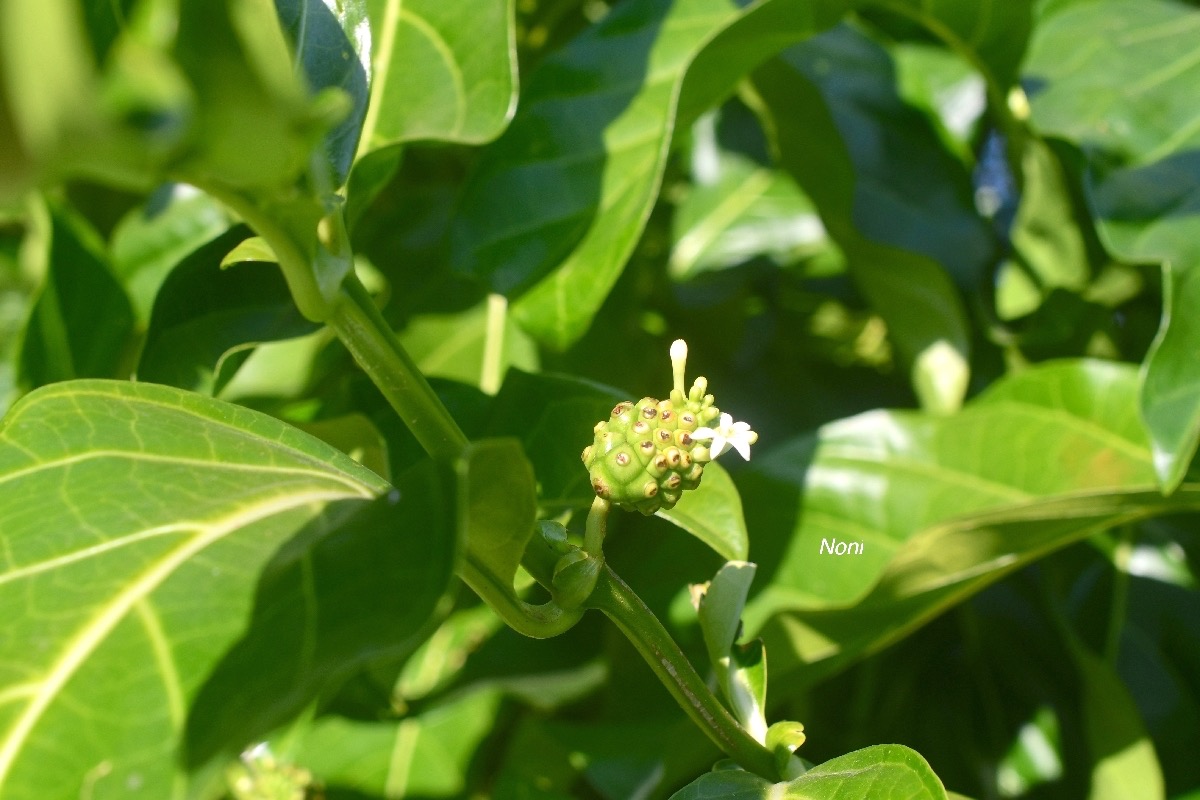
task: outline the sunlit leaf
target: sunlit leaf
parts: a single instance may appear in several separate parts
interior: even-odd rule
[[[7,797],[121,796],[132,784],[157,797],[180,797],[179,745],[189,706],[223,653],[242,635],[250,616],[258,572],[276,554],[299,551],[335,532],[339,523],[388,487],[376,476],[324,444],[261,414],[164,387],[114,382],[70,382],[39,389],[14,406],[0,427],[0,521],[6,546],[0,593],[7,634],[0,643],[0,678],[7,700],[0,714],[0,791]]]

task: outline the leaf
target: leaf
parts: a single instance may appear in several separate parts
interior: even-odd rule
[[[755,565],[744,562],[730,562],[723,566],[712,580],[699,601],[698,615],[710,662],[717,676],[717,683],[741,724],[760,742],[766,741],[767,727],[765,720],[766,698],[766,671],[765,658],[760,641],[743,648],[736,644],[741,630],[741,615],[756,569]]]
[[[465,531],[467,551],[472,563],[486,569],[493,581],[515,597],[513,581],[526,546],[533,534],[536,520],[536,488],[532,467],[526,459],[519,443],[514,440],[486,440],[471,444],[458,467],[458,476],[463,496],[459,509],[460,528]]]
[[[673,221],[673,244],[668,269],[674,279],[686,280],[702,272],[737,265],[761,254],[783,264],[818,255],[830,247],[824,228],[811,203],[790,177],[780,172],[760,166],[737,154],[717,152],[714,146],[710,157],[718,160],[720,173],[708,183],[697,182],[678,206]]]
[[[900,745],[878,745],[853,752],[828,761],[787,783],[772,784],[759,776],[739,770],[718,770],[704,775],[672,796],[670,800],[841,800],[845,798],[870,798],[876,800],[944,800],[947,796],[944,788],[930,767],[918,753]]]
[[[296,337],[312,332],[317,327],[299,314],[277,265],[243,261],[230,269],[223,269],[224,258],[248,236],[248,230],[240,225],[197,249],[180,263],[165,280],[157,296],[137,373],[139,380],[161,383],[206,394],[216,394],[228,383],[256,344]]]
[[[1089,284],[1091,276],[1086,243],[1076,219],[1064,168],[1046,143],[1032,136],[1024,141],[1021,157],[1022,187],[1019,203],[1010,234],[1012,245],[1021,257],[1043,298],[1055,287],[1081,292]],[[1002,318],[1009,319],[1029,313],[1036,309],[1019,307],[1000,311]],[[1001,295],[1004,290],[1001,285],[996,292]]]
[[[114,377],[120,374],[133,326],[133,314],[128,298],[110,271],[97,235],[63,208],[50,207],[51,226],[47,271],[27,322],[17,367],[18,382],[31,388],[74,378]]]
[[[112,234],[111,251],[113,271],[126,287],[140,326],[148,325],[156,295],[169,272],[190,253],[227,230],[231,225],[228,214],[211,197],[181,184],[167,184],[149,198],[146,203],[123,217]]]
[[[7,797],[119,796],[136,784],[151,797],[180,797],[186,779],[178,770],[177,749],[188,709],[215,664],[244,631],[259,570],[276,553],[325,536],[345,517],[388,487],[377,477],[333,449],[273,419],[239,407],[156,385],[86,381],[51,385],[27,396],[10,411],[0,428],[0,524],[6,544],[4,570],[0,577],[0,605],[9,633],[0,644],[1,681],[8,699],[0,716],[0,791]]]
[[[370,99],[359,148],[359,156],[404,141],[427,139],[474,143],[486,142],[498,136],[511,117],[517,102],[517,70],[514,41],[513,0],[474,0],[470,2],[444,2],[436,0],[367,0],[372,42]]]
[[[750,602],[746,614],[747,629],[756,631],[773,612],[783,611],[764,632],[776,676],[807,662],[806,683],[906,634],[935,614],[1026,563],[1103,527],[1200,505],[1199,487],[1189,484],[1170,499],[1157,492],[1149,447],[1135,412],[1136,371],[1130,366],[1094,361],[1067,361],[1036,368],[1000,381],[960,413],[943,419],[905,412],[872,412],[825,426],[812,441],[797,440],[757,461],[740,482],[765,590]]]
[[[1092,785],[1088,800],[1157,800],[1166,796],[1162,772],[1152,743],[1145,730],[1137,708],[1124,685],[1110,667],[1077,643],[1072,643],[1072,652],[1081,678],[1083,701],[1083,722],[1092,759]]]
[[[885,51],[846,25],[798,46],[756,71],[752,81],[765,103],[769,129],[774,130],[781,166],[793,175],[816,204],[830,236],[845,253],[848,267],[864,297],[882,316],[903,363],[909,369],[923,407],[944,412],[956,409],[967,388],[969,344],[964,307],[950,274],[971,282],[992,255],[990,236],[971,206],[969,180],[962,164],[946,151],[926,118],[897,99],[892,66]],[[893,152],[905,152],[903,161],[886,156]],[[822,159],[810,158],[812,152],[822,152]]]
[[[260,739],[275,728],[297,715],[319,695],[327,695],[355,673],[370,666],[398,666],[433,629],[448,609],[448,592],[459,550],[448,495],[431,468],[407,473],[394,491],[358,509],[329,533],[315,540],[290,542],[262,569],[248,629],[210,673],[192,702],[186,728],[186,757],[190,766],[199,766],[223,751],[233,753]]]
[[[400,334],[400,341],[425,375],[461,381],[478,387],[493,394],[499,389],[504,374],[512,367],[532,371],[538,368],[537,346],[510,320],[503,297],[493,296],[484,302],[458,314],[432,314],[419,316],[412,320]]]
[[[781,0],[766,0],[739,11],[724,0],[687,0],[675,3],[641,0],[620,5],[557,53],[548,56],[531,78],[515,120],[503,137],[490,147],[466,191],[455,239],[454,259],[458,269],[486,278],[494,290],[513,298],[514,316],[538,341],[561,350],[583,335],[629,257],[658,194],[667,153],[677,119],[686,124],[733,89],[740,76],[773,52],[834,22],[848,3],[831,0],[815,4]]]
[[[490,437],[518,437],[534,468],[539,489],[539,504],[550,509],[586,508],[595,496],[581,458],[582,449],[590,442],[594,425],[608,416],[613,406],[624,398],[615,390],[580,379],[556,375],[534,375],[511,369],[494,401],[484,434]]]
[[[659,509],[655,515],[671,522],[699,539],[729,561],[746,559],[749,548],[749,537],[743,515],[741,498],[727,471],[714,461],[705,466],[704,475],[698,488],[684,493],[679,502],[670,510]]]
[[[1159,335],[1149,353],[1139,401],[1153,442],[1157,473],[1166,492],[1179,485],[1200,440],[1200,368],[1193,357],[1200,335],[1187,310],[1198,295],[1194,273],[1200,260],[1200,163],[1194,151],[1200,146],[1200,127],[1196,127],[1191,88],[1200,78],[1200,65],[1195,58],[1195,31],[1200,12],[1176,2],[1106,0],[1066,8],[1039,26],[1031,45],[1026,68],[1032,85],[1031,100],[1034,121],[1042,132],[1076,143],[1089,158],[1088,191],[1102,240],[1117,257],[1134,262],[1164,262],[1164,313]],[[1078,55],[1064,60],[1064,46]]]
[[[1019,69],[1032,26],[1035,0],[986,0],[976,3],[965,3],[955,0],[875,0],[868,4],[914,20],[981,71],[986,81],[991,84],[999,97],[1004,97],[1010,86],[1017,83]]]
[[[295,57],[311,91],[341,90],[349,102],[348,114],[325,135],[325,148],[330,167],[331,189],[342,185],[348,176],[358,143],[359,135],[367,109],[368,92],[366,68],[370,59],[369,49],[371,41],[366,18],[366,0],[339,0],[336,11],[321,0],[276,0],[275,5],[282,26],[292,45]]]
[[[364,796],[391,797],[425,796],[430,797],[462,796],[469,787],[472,760],[489,735],[502,698],[500,691],[486,690],[468,694],[449,704],[432,709],[418,716],[388,722],[356,721],[334,717],[320,719],[304,732],[289,754],[308,769],[327,787],[334,790],[351,790]]]

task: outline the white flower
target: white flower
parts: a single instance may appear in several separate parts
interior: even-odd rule
[[[712,440],[709,450],[711,459],[715,459],[731,447],[737,451],[744,459],[749,460],[750,456],[750,446],[757,441],[758,436],[746,422],[734,422],[732,416],[727,413],[721,413],[718,426],[714,429],[707,427],[699,428],[691,434],[692,438],[698,440]]]

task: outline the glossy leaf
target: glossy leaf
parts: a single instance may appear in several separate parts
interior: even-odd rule
[[[489,151],[467,190],[455,242],[455,260],[460,269],[488,278],[493,289],[511,297],[516,318],[537,340],[561,350],[579,338],[612,288],[636,242],[655,199],[677,118],[687,123],[730,91],[745,72],[782,46],[833,24],[846,2],[799,3],[792,0],[768,0],[738,12],[725,0],[688,0],[674,4],[641,0],[617,6],[605,19],[544,61],[523,93],[521,108],[510,129]]]
[[[371,55],[363,49],[371,45],[366,18],[366,0],[342,0],[336,4],[336,11],[321,0],[276,0],[275,5],[280,23],[292,46],[294,57],[312,92],[337,90],[343,93],[349,107],[344,117],[325,137],[325,148],[331,174],[331,188],[340,186],[349,174],[367,107],[368,92],[366,68]]]
[[[706,774],[672,796],[672,800],[833,800],[845,798],[870,798],[874,800],[944,800],[947,796],[944,788],[927,763],[914,750],[898,745],[879,745],[859,750],[823,763],[800,777],[786,783],[774,784],[756,775],[738,770],[719,770]]]
[[[753,84],[764,99],[782,163],[814,201],[831,236],[845,254],[848,268],[861,292],[887,324],[889,335],[909,371],[924,408],[944,412],[956,409],[967,389],[969,348],[964,307],[950,275],[974,276],[991,255],[991,245],[982,222],[971,208],[967,176],[960,163],[945,151],[928,120],[896,98],[887,52],[850,27],[841,27],[793,49],[756,71]],[[901,150],[909,154],[902,165],[885,154]],[[821,159],[811,158],[811,152],[822,152]]]
[[[341,520],[334,531],[316,540],[281,549],[262,571],[248,628],[207,677],[192,703],[187,724],[186,758],[190,765],[201,765],[223,750],[235,753],[296,716],[318,696],[325,696],[358,671],[371,667],[398,667],[446,613],[458,549],[449,495],[430,469],[405,474],[395,490]]]
[[[0,429],[0,516],[7,546],[0,595],[9,634],[2,643],[3,682],[8,700],[0,717],[0,787],[5,797],[120,796],[132,782],[158,797],[180,797],[182,783],[177,750],[189,705],[224,652],[241,635],[251,609],[258,570],[276,553],[290,552],[324,536],[387,486],[377,477],[328,446],[260,414],[165,387],[113,382],[70,382],[43,388],[14,405]]]
[[[17,368],[18,382],[30,388],[75,378],[117,377],[121,372],[134,322],[129,300],[109,268],[106,255],[93,230],[61,208],[52,207],[47,269],[25,329]]]
[[[158,293],[137,372],[139,380],[162,383],[215,396],[228,383],[257,343],[302,336],[315,330],[314,324],[300,316],[276,263],[243,262],[223,270],[223,259],[248,236],[248,230],[240,225],[199,248],[176,266]]]
[[[1166,499],[1157,490],[1150,449],[1135,412],[1136,369],[1111,363],[1082,361],[1047,365],[1003,380],[956,416],[940,419],[904,412],[873,412],[826,426],[813,441],[798,440],[758,461],[741,486],[760,566],[777,565],[773,574],[759,574],[767,586],[747,607],[747,627],[756,630],[772,612],[786,610],[766,634],[773,665],[794,658],[833,669],[892,640],[1013,569],[1099,529],[1125,521],[1200,506],[1200,492],[1190,485]]]
[[[679,502],[670,510],[659,509],[656,514],[695,536],[728,560],[746,559],[749,549],[749,537],[737,488],[724,468],[716,461],[705,466],[704,475],[698,488],[684,493]]]
[[[778,171],[756,165],[743,157],[714,153],[709,157],[718,158],[719,172],[708,182],[699,182],[691,188],[676,210],[669,268],[672,277],[683,280],[702,272],[736,265],[765,254],[783,265],[822,253],[829,247],[824,228],[811,203],[790,177]]]
[[[1200,332],[1184,309],[1200,295],[1195,275],[1200,259],[1200,163],[1194,153],[1200,142],[1200,129],[1195,126],[1191,87],[1200,79],[1200,66],[1194,56],[1198,11],[1176,2],[1110,0],[1071,7],[1053,16],[1037,29],[1026,68],[1031,79],[1033,119],[1041,131],[1075,143],[1089,156],[1089,192],[1101,237],[1118,257],[1135,262],[1164,262],[1165,306],[1160,334],[1149,354],[1140,399],[1143,417],[1151,434],[1159,478],[1167,491],[1180,484],[1200,438],[1200,369],[1193,358]],[[1080,51],[1079,59],[1061,59],[1064,46]]]
[[[480,0],[449,2],[436,0],[366,0],[371,30],[370,101],[363,127],[360,155],[400,142],[425,139],[478,143],[498,137],[511,117],[516,103],[516,63],[513,38],[513,0]]]

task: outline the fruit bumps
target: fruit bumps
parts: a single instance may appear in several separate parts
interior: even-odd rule
[[[686,397],[677,388],[666,401],[647,396],[636,402],[621,402],[613,408],[608,419],[596,424],[592,444],[583,450],[582,459],[589,472],[591,484],[597,495],[624,508],[650,515],[662,508],[671,509],[687,489],[696,489],[702,477],[705,463],[711,460],[708,446],[692,435],[720,417],[712,396],[706,393],[707,384],[704,378],[698,378]]]

